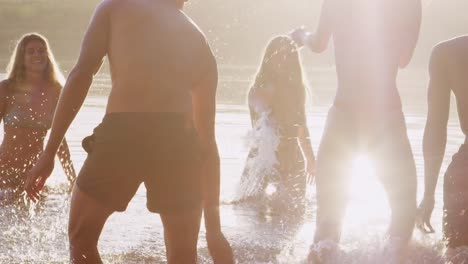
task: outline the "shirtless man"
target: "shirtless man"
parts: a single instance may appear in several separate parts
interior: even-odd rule
[[[103,0],[97,8],[85,36],[78,62],[70,74],[60,99],[53,123],[51,134],[44,153],[30,174],[26,186],[29,197],[35,199],[52,169],[54,155],[70,124],[82,105],[95,74],[100,67],[105,56],[109,59],[112,81],[112,87],[103,121],[94,131],[93,145],[80,173],[72,196],[69,227],[71,262],[76,263],[102,263],[96,246],[103,226],[110,215],[116,211],[123,211],[143,181],[147,189],[147,206],[150,211],[159,213],[163,224],[168,263],[197,263],[197,241],[202,210],[205,217],[208,247],[215,263],[233,263],[232,250],[221,232],[219,212],[219,189],[220,185],[219,158],[215,137],[215,97],[217,85],[217,67],[215,59],[202,32],[182,11],[185,0]]]
[[[326,128],[318,151],[316,171],[317,195],[317,217],[314,244],[327,240],[335,242],[339,242],[348,196],[348,185],[350,162],[360,152],[365,151],[376,164],[377,174],[384,185],[391,206],[392,214],[390,226],[388,233],[389,237],[403,241],[403,246],[411,238],[416,210],[416,169],[408,137],[401,103],[396,84],[398,69],[403,68],[410,62],[419,34],[421,19],[421,0],[355,0],[351,1],[325,0],[316,32],[311,34],[299,28],[291,34],[299,46],[303,45],[318,53],[322,52],[327,48],[330,38],[333,37],[338,83],[337,93],[332,107],[328,115]]]
[[[430,81],[428,91],[428,113],[423,142],[423,149],[425,168],[425,186],[424,197],[419,207],[418,227],[427,231],[433,232],[430,220],[435,201],[434,194],[444,155],[447,139],[447,130],[450,108],[450,101],[451,91],[455,95],[461,128],[465,136],[465,142],[454,156],[445,174],[443,194],[444,208],[443,225],[444,237],[447,247],[451,249],[462,246],[468,246],[468,214],[464,213],[468,210],[468,140],[467,136],[468,130],[468,36],[463,36],[438,44],[433,50],[430,61]]]

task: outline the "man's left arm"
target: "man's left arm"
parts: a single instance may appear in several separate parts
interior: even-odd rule
[[[398,40],[401,46],[401,50],[399,64],[399,68],[405,68],[410,62],[414,52],[419,36],[421,26],[422,14],[422,7],[421,0],[400,0],[399,4],[400,6],[398,13],[399,14],[398,19],[400,19],[401,26],[399,29],[401,35]]]
[[[39,192],[52,172],[54,164],[54,158],[63,140],[65,134],[82,105],[93,80],[93,76],[102,63],[104,57],[107,53],[108,46],[110,1],[105,0],[97,7],[84,38],[81,49],[80,55],[77,63],[71,72],[60,96],[58,104],[55,113],[50,136],[44,151],[33,169],[29,172],[25,187],[28,194],[31,199],[37,199]]]

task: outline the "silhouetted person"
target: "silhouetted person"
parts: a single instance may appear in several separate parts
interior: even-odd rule
[[[431,215],[434,207],[436,186],[444,155],[447,141],[447,128],[450,110],[450,99],[452,91],[455,96],[461,128],[465,136],[465,141],[453,158],[445,173],[443,191],[444,212],[443,221],[444,238],[448,248],[455,248],[461,246],[468,246],[468,141],[466,137],[468,130],[468,36],[462,36],[457,38],[440,43],[433,49],[429,65],[430,79],[428,91],[428,110],[427,121],[424,133],[423,145],[425,186],[424,197],[419,207],[419,227],[434,232],[430,222]]]
[[[305,111],[306,91],[302,76],[302,67],[297,49],[293,41],[288,36],[277,36],[268,43],[260,68],[248,95],[248,101],[253,131],[253,141],[242,177],[240,187],[241,199],[252,199],[264,202],[270,201],[272,206],[285,213],[304,208],[304,200],[306,187],[307,175],[312,175],[315,163],[315,159],[309,136]],[[274,184],[276,192],[268,197],[265,193],[268,184]]]
[[[327,48],[329,40],[333,37],[338,85],[336,97],[328,115],[326,127],[318,150],[316,173],[317,195],[317,218],[314,242],[318,243],[326,240],[339,241],[346,207],[348,200],[348,183],[351,166],[350,162],[357,153],[364,150],[375,163],[378,175],[386,189],[392,212],[391,223],[388,232],[390,238],[406,243],[412,234],[416,209],[416,173],[415,164],[407,134],[402,107],[396,84],[398,69],[406,66],[410,61],[418,38],[421,20],[421,0],[360,0],[350,1],[324,0],[320,20],[315,33],[311,34],[299,29],[291,34],[299,45],[303,44],[315,52],[322,52]],[[310,257],[314,258],[312,251]]]
[[[3,140],[0,146],[0,202],[17,200],[24,191],[24,184],[26,180],[28,171],[33,167],[43,150],[46,135],[51,126],[54,112],[59,98],[63,83],[63,77],[58,67],[46,38],[36,33],[30,33],[25,35],[19,40],[7,69],[7,78],[0,82],[0,119],[4,124]],[[66,140],[64,138],[57,155],[72,188],[76,177],[69,150]]]
[[[220,185],[219,158],[215,137],[215,97],[217,85],[217,67],[215,59],[202,32],[182,11],[185,0],[103,0],[97,8],[85,36],[78,62],[70,74],[61,97],[53,123],[52,132],[45,151],[31,172],[26,185],[30,198],[35,199],[53,167],[53,157],[66,131],[84,101],[94,75],[100,67],[105,56],[109,59],[112,83],[104,120],[94,131],[91,141],[84,142],[89,154],[78,177],[71,203],[69,230],[71,260],[75,263],[101,263],[97,247],[99,236],[108,217],[115,211],[124,211],[140,185],[144,181],[147,191],[147,206],[150,211],[159,213],[163,224],[168,263],[197,263],[197,241],[202,210],[205,217],[208,247],[215,263],[233,263],[231,248],[221,232],[219,214],[219,191]]]

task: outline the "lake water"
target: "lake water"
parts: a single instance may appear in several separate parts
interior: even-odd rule
[[[238,263],[303,263],[313,238],[315,213],[315,191],[310,187],[306,212],[302,215],[291,217],[264,212],[255,205],[235,205],[230,202],[235,193],[244,165],[248,150],[246,139],[250,126],[248,110],[243,101],[252,73],[252,68],[240,68],[224,67],[221,72],[218,111],[216,124],[217,138],[221,159],[222,184],[221,207],[223,229],[232,246]],[[24,207],[10,206],[0,208],[0,263],[68,263],[68,250],[67,227],[69,204],[69,197],[66,191],[66,179],[57,162],[56,169],[48,182],[49,194],[39,206]],[[383,190],[365,162],[360,162],[353,173],[352,198],[348,207],[340,251],[332,263],[385,263],[380,254],[389,217],[389,210]],[[158,215],[149,213],[146,209],[145,191],[143,185],[130,204],[126,212],[113,214],[104,229],[98,245],[105,263],[165,263],[165,254],[162,225]],[[422,193],[423,179],[422,136],[425,123],[425,86],[427,82],[425,71],[414,70],[402,73],[399,80],[409,136],[412,145],[418,172],[418,198]],[[107,75],[99,75],[82,109],[73,123],[67,135],[75,168],[80,169],[87,155],[81,148],[81,139],[90,134],[103,117],[106,103],[106,92],[110,83]],[[307,108],[308,125],[311,132],[313,147],[316,152],[322,134],[327,111],[330,106],[336,83],[333,69],[312,69],[308,73],[313,96]],[[433,216],[433,224],[436,229],[436,234],[424,235],[416,230],[411,244],[407,263],[446,263],[442,256],[444,247],[441,240],[442,184],[439,183],[436,193],[436,205]],[[457,116],[453,106],[449,123],[447,149],[442,170],[443,173],[453,155],[465,138],[459,128]],[[208,253],[202,227],[199,243],[199,258],[201,263],[211,263]]]

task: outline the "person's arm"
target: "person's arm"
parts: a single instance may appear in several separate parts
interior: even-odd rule
[[[324,0],[322,6],[320,18],[315,32],[313,33],[304,31],[302,28],[298,29],[291,34],[291,36],[298,46],[306,46],[312,51],[316,53],[320,53],[326,50],[328,46],[329,41],[332,35],[333,23],[333,11],[334,13],[333,2],[335,0]]]
[[[97,8],[86,33],[83,41],[79,58],[77,63],[70,73],[59,100],[55,114],[50,137],[45,150],[49,155],[55,155],[64,137],[65,133],[81,107],[91,85],[94,75],[101,65],[104,57],[107,53],[108,46],[109,26],[109,14],[108,1],[103,1]]]
[[[428,114],[424,132],[423,145],[423,150],[425,165],[425,196],[433,197],[438,177],[443,160],[447,138],[447,127],[449,115],[451,87],[448,81],[446,65],[444,55],[436,48],[431,55],[430,66],[430,79],[428,91]]]
[[[192,91],[193,111],[193,118],[200,139],[203,152],[203,171],[202,184],[203,210],[206,232],[206,238],[209,251],[213,259],[214,263],[230,264],[234,262],[232,250],[221,229],[219,206],[220,194],[220,159],[215,137],[216,94],[218,79],[217,65],[214,57],[210,50],[208,57],[205,73],[201,79],[195,86]]]
[[[435,201],[435,191],[438,178],[443,160],[447,138],[447,127],[449,115],[451,87],[447,77],[448,72],[445,55],[439,45],[433,50],[430,61],[430,79],[428,91],[428,114],[423,139],[424,173],[424,194],[423,199],[419,207],[419,212],[420,220],[419,227],[426,232],[426,227],[431,233],[433,230],[430,221]]]
[[[205,223],[208,231],[214,230],[216,231],[220,230],[220,222],[218,213],[220,188],[220,161],[215,136],[216,95],[218,76],[216,62],[213,57],[209,63],[205,74],[197,84],[192,93],[194,122],[201,142],[204,157],[203,172],[203,206],[205,217]]]
[[[318,25],[315,33],[310,34],[306,34],[304,41],[304,45],[308,47],[311,50],[316,53],[320,53],[326,50],[327,47],[332,34],[333,15],[332,0],[324,0]]]
[[[102,63],[104,57],[107,53],[108,46],[109,26],[109,15],[110,1],[103,1],[97,8],[91,21],[83,41],[79,58],[77,63],[71,72],[68,78],[59,100],[55,113],[50,136],[44,151],[34,168],[30,171],[25,188],[32,199],[37,196],[53,169],[53,161],[56,154],[67,130],[83,103],[92,82],[94,75]]]
[[[420,31],[422,15],[422,7],[421,0],[400,0],[400,7],[398,11],[399,14],[398,19],[400,19],[401,26],[399,30],[401,34],[398,40],[401,46],[401,50],[399,63],[399,67],[403,68],[407,66],[411,60],[418,40]]]
[[[64,172],[70,184],[70,191],[73,186],[75,182],[76,178],[76,174],[71,157],[68,145],[66,139],[64,138],[58,150],[57,155],[58,158],[62,166]]]

